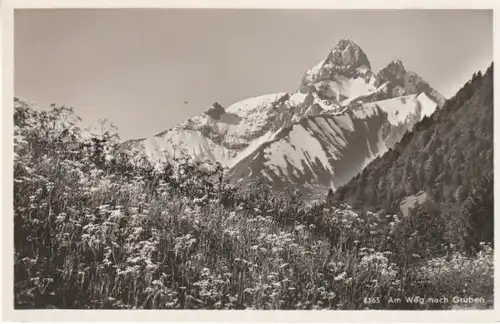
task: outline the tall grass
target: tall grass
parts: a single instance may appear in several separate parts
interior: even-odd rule
[[[493,251],[488,244],[476,255],[466,255],[455,251],[452,256],[409,255],[410,249],[395,248],[402,221],[397,216],[355,211],[345,205],[329,206],[321,201],[303,202],[294,193],[276,194],[257,184],[233,186],[224,179],[222,167],[203,169],[185,161],[158,171],[146,160],[135,160],[122,152],[115,136],[108,132],[93,137],[77,127],[71,109],[61,107],[42,112],[32,110],[25,103],[15,100],[14,228],[15,248],[14,264],[15,282],[15,307],[20,308],[101,308],[167,309],[354,309],[377,308],[424,308],[428,306],[410,303],[388,304],[389,297],[428,296],[438,293],[493,298]],[[380,304],[367,304],[367,297],[380,297]],[[461,289],[467,281],[467,290]]]

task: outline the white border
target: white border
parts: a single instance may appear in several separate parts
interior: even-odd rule
[[[12,117],[14,92],[13,91],[13,9],[30,8],[223,8],[244,9],[248,8],[277,9],[496,9],[496,2],[492,0],[381,0],[375,1],[371,0],[311,0],[307,1],[287,0],[166,0],[3,0],[2,5],[2,85],[2,130],[0,135],[2,139],[2,184],[1,188],[3,209],[2,218],[2,238],[0,247],[3,263],[1,268],[2,308],[2,320],[23,322],[72,321],[145,322],[156,321],[191,322],[369,322],[495,322],[500,320],[499,311],[500,302],[495,288],[495,310],[469,311],[345,311],[215,311],[201,310],[155,311],[151,310],[123,311],[100,310],[96,311],[74,310],[13,310],[13,280],[12,253],[13,249],[12,188],[13,181],[12,136],[13,132]],[[498,267],[495,266],[495,287],[498,287]],[[495,172],[495,201],[498,197],[497,177]],[[495,148],[494,165],[498,165],[498,153]],[[497,22],[496,13],[494,13],[494,27],[496,32]],[[495,144],[500,140],[498,132],[495,133]],[[498,37],[494,32],[494,44],[498,44]],[[495,73],[495,85],[499,81],[498,73]],[[495,234],[500,226],[495,221]],[[495,130],[498,123],[495,112]],[[494,260],[498,260],[498,248]],[[498,52],[495,47],[495,62]],[[497,98],[495,90],[495,104]]]

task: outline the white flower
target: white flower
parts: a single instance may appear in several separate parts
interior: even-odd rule
[[[347,274],[344,270],[344,272],[334,278],[335,281],[339,281],[344,280],[347,275]]]

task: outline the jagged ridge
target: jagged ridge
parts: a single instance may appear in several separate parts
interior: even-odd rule
[[[425,115],[429,115],[444,102],[444,98],[413,72],[407,72],[400,61],[393,61],[377,74],[373,73],[367,56],[354,41],[342,39],[330,52],[325,59],[304,73],[298,92],[271,94],[243,100],[225,108],[217,102],[204,113],[168,130],[145,139],[127,142],[128,148],[136,154],[143,154],[159,163],[171,161],[178,155],[220,163],[228,168],[235,179],[268,178],[276,189],[289,184],[301,186],[307,192],[310,188],[337,187],[346,182],[372,159],[381,154],[400,140],[404,133]],[[318,123],[327,125],[331,127],[319,127]],[[302,146],[301,140],[308,144]],[[283,147],[290,148],[282,152]]]

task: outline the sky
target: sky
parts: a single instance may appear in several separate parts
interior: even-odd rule
[[[87,125],[106,118],[116,125],[123,140],[144,137],[167,129],[206,110],[216,101],[226,107],[242,99],[272,93],[297,91],[304,72],[324,58],[340,39],[347,38],[356,42],[367,55],[375,73],[393,60],[400,59],[408,71],[414,71],[446,97],[450,97],[478,70],[484,70],[493,61],[493,14],[491,10],[296,10],[164,9],[16,9],[14,17],[14,92],[16,97],[33,102],[42,108],[52,104],[71,106]]]

